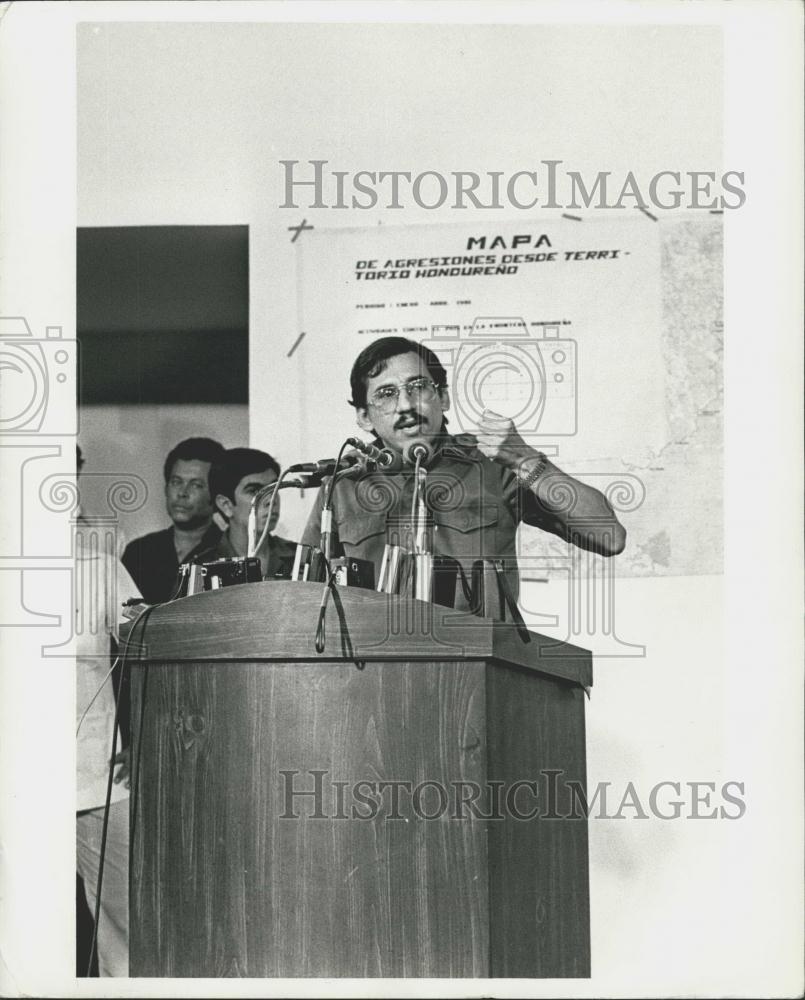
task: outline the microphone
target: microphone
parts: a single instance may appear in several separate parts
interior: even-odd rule
[[[324,458],[313,462],[301,463],[288,467],[285,471],[289,474],[307,474],[321,476],[328,476],[334,473],[336,466],[336,458]],[[339,468],[349,467],[366,464],[367,457],[370,461],[377,460],[373,457],[363,453],[347,452],[341,456]],[[385,464],[391,464],[379,448],[373,450],[382,456],[381,460]]]
[[[335,469],[336,461],[334,458],[325,458],[314,462],[300,463],[290,466],[285,470],[287,474],[298,474],[322,476],[331,475]],[[357,456],[343,456],[342,462],[351,460],[353,464],[357,461]]]
[[[346,443],[352,446],[359,444],[358,450],[344,453],[338,466],[339,473],[366,470],[371,471],[376,467],[398,472],[401,460],[394,452],[387,448],[383,449],[351,437]],[[320,485],[323,478],[333,476],[336,471],[336,458],[325,458],[312,462],[295,464],[285,469],[285,474],[310,477],[304,485]]]
[[[313,462],[296,464],[285,470],[288,475],[305,477],[305,482],[301,485],[305,488],[321,485],[324,478],[333,476],[336,470],[336,458],[326,458]],[[343,455],[339,467],[340,471],[354,470],[359,466],[364,467],[367,463],[365,457],[354,452]]]
[[[433,450],[429,445],[423,442],[415,442],[408,447],[405,452],[405,461],[409,464],[416,464],[417,462],[421,465],[427,464],[433,456]]]
[[[322,507],[320,532],[321,540],[320,546],[327,566],[331,558],[333,492],[336,481],[341,478],[365,471],[373,471],[379,467],[391,468],[397,461],[393,452],[386,448],[380,449],[357,438],[351,437],[346,439],[336,460],[321,460],[318,464],[322,476],[330,475]],[[355,448],[354,453],[344,452],[347,445]]]
[[[314,462],[312,463],[299,463],[288,467],[285,471],[289,474],[308,474],[317,473],[320,463]]]
[[[345,442],[382,468],[387,468],[391,467],[395,460],[394,454],[390,449],[386,448],[381,449],[370,443],[365,442],[355,437],[351,437]]]

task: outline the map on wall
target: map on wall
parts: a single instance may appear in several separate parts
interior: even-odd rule
[[[633,221],[585,222],[566,220],[474,226],[460,225],[317,231],[308,234],[299,254],[300,328],[305,332],[304,347],[295,357],[300,383],[347,386],[352,362],[360,350],[379,336],[404,336],[431,346],[447,369],[451,398],[449,431],[472,433],[484,408],[512,418],[525,439],[567,471],[607,492],[629,532],[629,545],[618,561],[618,576],[682,575],[721,572],[721,351],[720,226],[717,220],[660,225],[642,217]],[[314,455],[329,452],[336,432],[355,433],[351,410],[324,397],[305,406],[303,451]],[[519,543],[521,557],[544,564],[567,558],[568,545],[536,529],[522,528]]]

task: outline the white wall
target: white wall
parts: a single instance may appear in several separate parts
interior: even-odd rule
[[[590,176],[603,169],[649,178],[660,169],[721,169],[722,45],[718,27],[377,24],[81,24],[78,35],[78,219],[79,225],[246,224],[250,225],[250,391],[252,428],[266,434],[267,449],[281,451],[288,432],[282,417],[295,410],[299,394],[320,394],[330,387],[300,383],[306,343],[290,360],[286,355],[297,338],[296,249],[286,228],[303,220],[318,227],[465,221],[469,212],[438,210],[279,209],[285,195],[279,159],[327,159],[332,170],[513,170],[536,168],[542,158],[562,159],[568,168]],[[536,213],[482,212],[484,222],[505,217],[533,222]]]

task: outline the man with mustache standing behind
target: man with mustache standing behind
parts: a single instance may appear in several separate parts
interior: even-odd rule
[[[597,490],[569,476],[524,441],[511,420],[485,410],[476,435],[449,435],[446,414],[450,406],[446,372],[435,353],[424,345],[402,337],[382,337],[360,352],[351,371],[352,400],[358,425],[399,456],[397,468],[385,473],[358,473],[339,479],[334,488],[331,554],[372,561],[377,579],[390,524],[410,526],[413,490],[411,447],[421,442],[428,450],[428,492],[433,520],[433,554],[455,559],[468,579],[474,562],[480,558],[501,560],[514,598],[520,590],[516,559],[516,531],[520,521],[552,533],[576,545],[604,556],[616,555],[624,549],[626,533],[605,497]],[[321,488],[304,533],[302,543],[320,548],[320,526],[325,487]],[[455,607],[465,609],[469,606],[457,587]]]

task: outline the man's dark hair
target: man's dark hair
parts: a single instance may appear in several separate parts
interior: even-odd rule
[[[167,484],[175,463],[180,460],[187,461],[200,461],[213,463],[222,456],[225,450],[222,444],[212,439],[205,437],[196,437],[183,440],[175,446],[167,456],[164,466],[164,479]]]
[[[361,351],[353,365],[350,377],[352,396],[350,402],[353,407],[363,409],[367,406],[366,387],[367,380],[380,374],[387,366],[389,359],[406,353],[415,353],[422,359],[435,385],[441,389],[447,387],[447,372],[435,353],[424,345],[404,337],[384,337],[373,342]]]
[[[281,467],[269,453],[249,448],[235,448],[224,451],[211,468],[209,477],[210,491],[213,503],[218,494],[226,496],[233,501],[236,487],[242,478],[251,474],[260,473],[270,470],[279,476]]]

